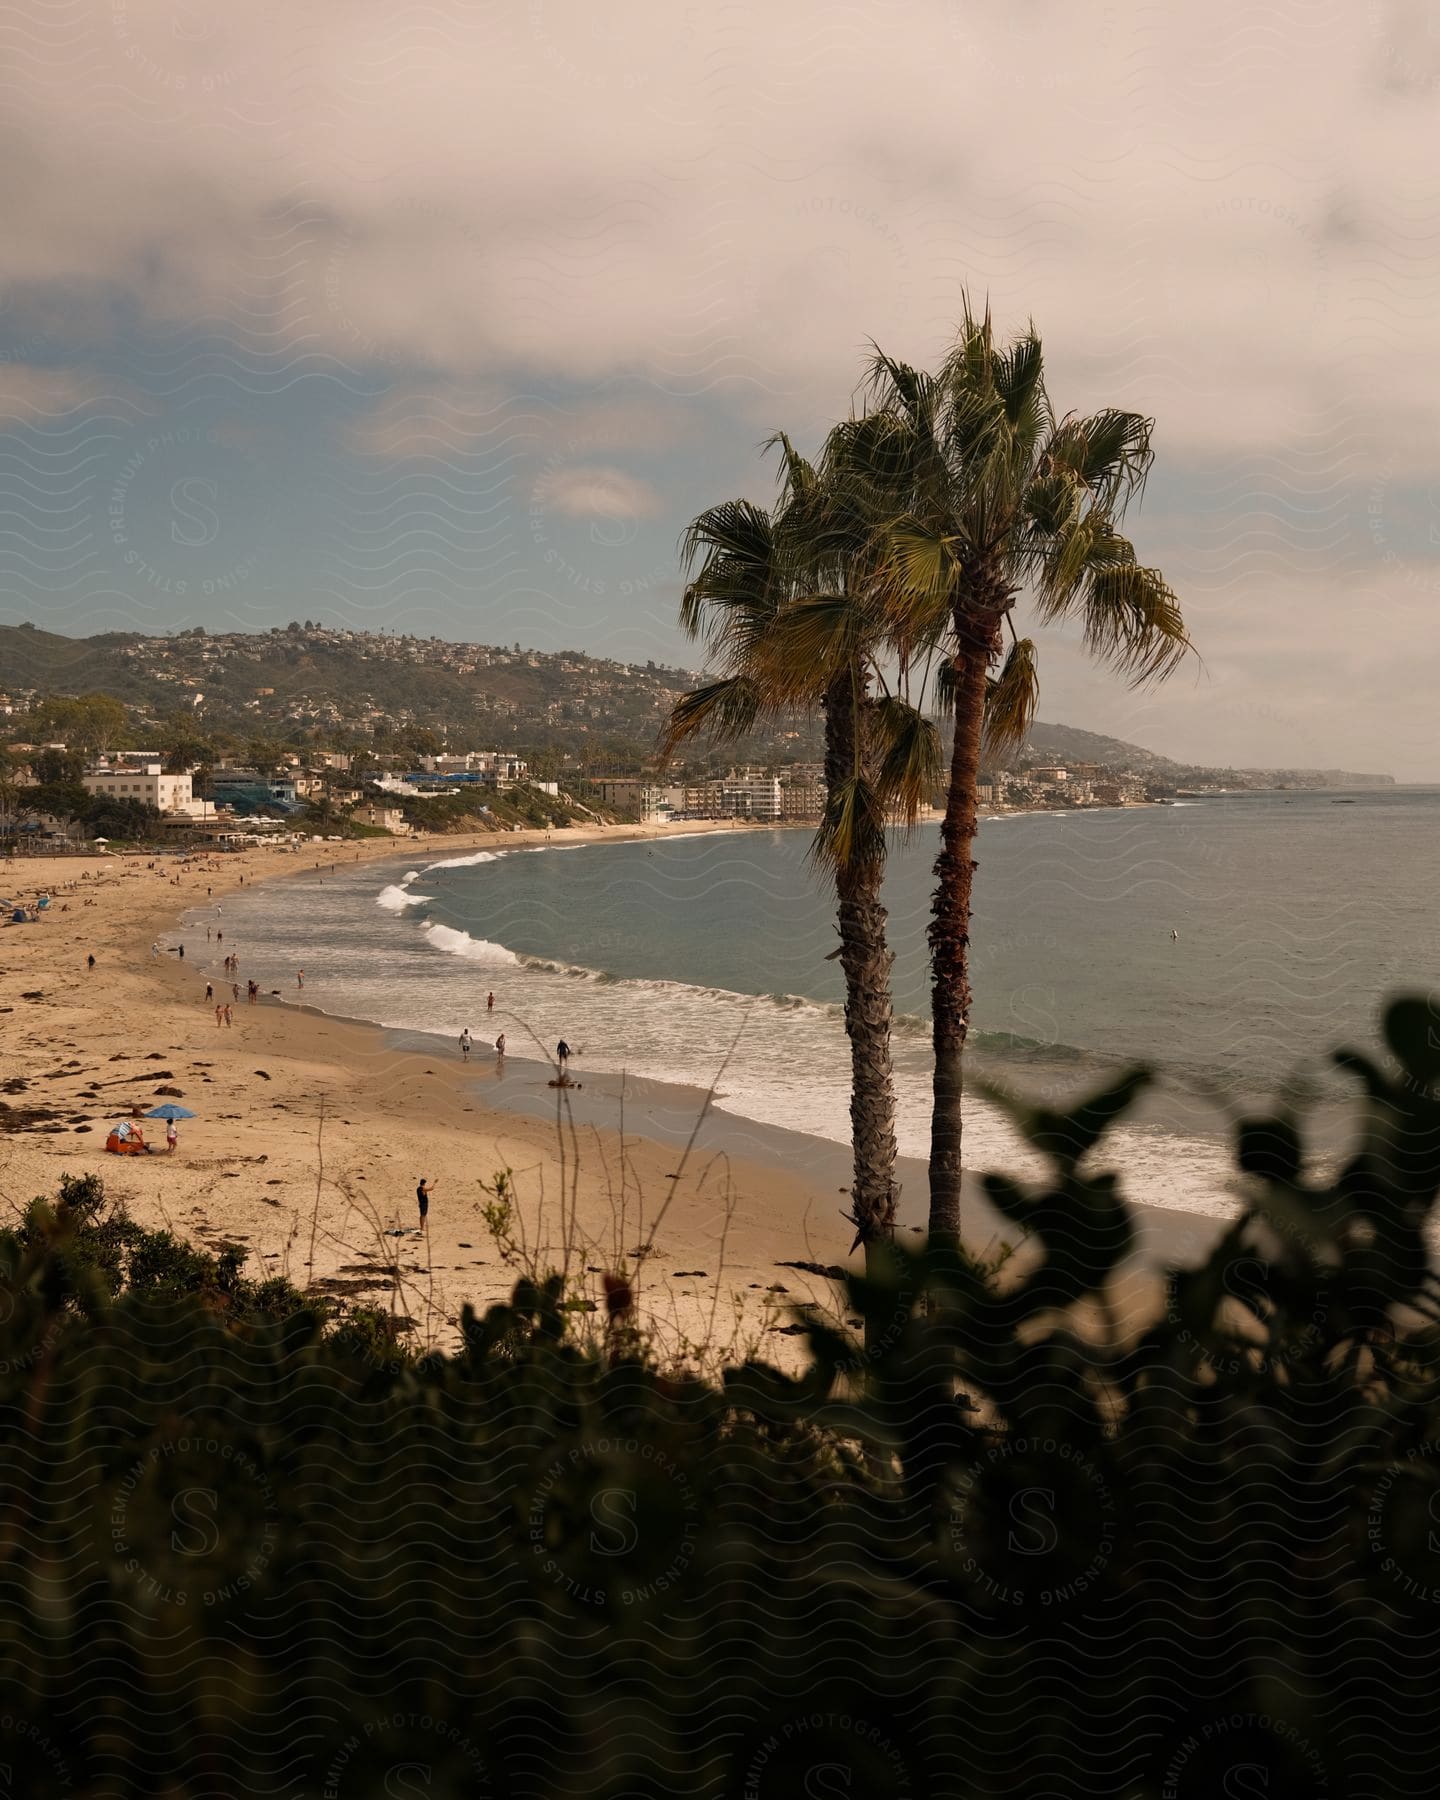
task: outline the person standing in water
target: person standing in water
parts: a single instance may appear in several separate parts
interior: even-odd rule
[[[1172,927],[1171,934],[1172,941],[1178,941],[1178,930]]]
[[[487,1003],[487,1012],[493,1012],[495,997],[493,991],[488,994]]]
[[[303,989],[304,985],[304,972],[301,968],[297,973],[297,988]]]

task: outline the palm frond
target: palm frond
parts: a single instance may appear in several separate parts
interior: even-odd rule
[[[1130,499],[1142,491],[1153,460],[1151,441],[1155,421],[1138,414],[1117,409],[1107,409],[1086,418],[1070,415],[1057,423],[1041,454],[1041,465],[1062,466],[1082,482],[1101,504],[1122,514]]]
[[[865,658],[873,634],[868,630],[865,609],[854,597],[843,594],[815,594],[798,597],[779,612],[762,648],[763,678],[767,689],[791,704],[818,697],[837,675]]]
[[[772,520],[767,510],[747,500],[739,499],[722,503],[703,512],[687,528],[681,539],[680,553],[682,566],[688,573],[697,562],[718,555],[725,556],[744,566],[761,567],[769,561],[773,545]]]
[[[764,707],[760,684],[749,674],[737,674],[714,680],[684,694],[674,704],[659,739],[659,754],[662,764],[669,761],[679,743],[701,735],[709,735],[721,741],[731,741],[746,736],[754,727]]]
[[[986,755],[996,758],[1004,757],[1022,748],[1027,738],[1038,707],[1039,685],[1036,649],[1032,640],[1025,638],[1013,642],[999,675],[987,681],[983,742]]]
[[[1043,374],[1043,347],[1032,322],[1013,341],[996,361],[996,381],[1008,416],[1014,425],[1025,417],[1044,391]]]
[[[885,574],[889,582],[901,590],[907,599],[925,608],[934,605],[949,606],[962,570],[957,540],[934,531],[913,517],[896,520],[887,533]]]
[[[878,548],[870,582],[884,637],[904,655],[913,658],[942,640],[950,625],[953,603],[963,572],[954,541],[937,534],[911,516],[892,523]]]
[[[1094,568],[1086,581],[1079,610],[1086,649],[1138,685],[1165,678],[1192,651],[1177,597],[1160,572],[1132,562]]]
[[[939,788],[942,772],[940,737],[934,723],[915,707],[899,699],[888,696],[874,700],[867,709],[866,725],[879,766],[877,783],[882,801],[908,825],[913,823],[920,809],[929,804]]]
[[[938,664],[934,677],[934,709],[937,716],[942,719],[953,717],[959,685],[959,672],[954,661],[947,657]]]
[[[711,655],[727,664],[742,660],[749,644],[762,637],[783,597],[784,581],[773,522],[765,510],[745,501],[732,501],[708,510],[689,525],[682,541],[682,557],[687,568],[701,564],[683,591],[680,614],[682,626],[692,638],[703,638]]]
[[[820,825],[810,847],[809,857],[819,866],[830,871],[853,869],[882,862],[886,852],[886,807],[877,786],[866,776],[858,772],[835,784],[829,792]]]
[[[810,462],[798,453],[788,435],[783,431],[776,431],[761,445],[764,452],[779,448],[781,455],[780,489],[782,505],[802,499],[814,490],[817,480],[816,471]]]

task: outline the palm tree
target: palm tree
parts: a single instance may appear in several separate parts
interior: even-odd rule
[[[1002,751],[1023,745],[1039,696],[1034,644],[1013,629],[1013,608],[1026,596],[1039,623],[1074,621],[1086,650],[1137,684],[1166,677],[1191,648],[1176,597],[1158,570],[1143,566],[1119,526],[1151,469],[1153,420],[1120,409],[1056,417],[1045,387],[1042,345],[1032,325],[1006,346],[996,346],[989,312],[977,320],[967,303],[957,343],[936,377],[877,353],[872,370],[874,409],[845,429],[847,463],[866,467],[891,516],[883,581],[891,627],[904,661],[934,668],[939,703],[953,715],[954,733],[930,930],[935,1065],[930,1166],[930,1231],[937,1241],[959,1237],[962,1160],[963,1056],[971,1007],[969,944],[981,750]]]
[[[702,733],[733,742],[748,735],[762,717],[818,707],[823,709],[827,802],[811,855],[834,883],[852,1061],[851,1106],[853,1165],[850,1218],[869,1265],[893,1230],[896,1210],[891,968],[882,889],[888,818],[910,823],[939,783],[938,736],[916,710],[886,691],[881,663],[885,622],[875,609],[874,550],[879,540],[865,508],[866,491],[847,482],[838,450],[827,458],[832,474],[824,483],[782,434],[772,441],[782,452],[780,499],[773,514],[744,500],[714,506],[691,523],[681,544],[688,580],[680,617],[690,636],[705,639],[717,677],[678,700],[661,746],[667,758],[681,741]]]

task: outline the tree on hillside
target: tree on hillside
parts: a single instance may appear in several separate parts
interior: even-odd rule
[[[128,711],[122,702],[107,694],[92,693],[81,696],[48,696],[35,707],[35,734],[62,741],[72,750],[86,757],[124,745],[128,734]]]
[[[939,773],[934,730],[911,708],[885,691],[880,663],[885,627],[873,604],[874,521],[864,510],[867,496],[842,476],[839,453],[828,457],[829,481],[823,481],[782,435],[781,494],[773,515],[745,501],[728,502],[699,515],[686,532],[682,554],[690,577],[680,619],[691,636],[704,639],[717,676],[677,701],[662,745],[666,757],[679,742],[704,732],[725,741],[748,735],[762,717],[793,706],[824,709],[827,805],[812,853],[834,884],[852,1063],[851,1110],[853,1156],[852,1219],[869,1264],[895,1224],[895,1109],[891,1052],[891,953],[880,893],[886,858],[886,822],[893,812],[912,820]]]
[[[1026,597],[1038,622],[1073,621],[1088,652],[1136,683],[1164,678],[1191,649],[1176,597],[1158,570],[1143,566],[1119,526],[1152,465],[1152,420],[1122,410],[1056,416],[1045,386],[1041,340],[1031,326],[1006,347],[995,343],[989,312],[977,319],[967,306],[956,345],[936,376],[876,354],[872,372],[875,409],[840,430],[838,443],[848,469],[865,468],[890,515],[882,580],[884,605],[903,666],[935,670],[937,699],[954,717],[954,736],[930,929],[935,1066],[930,1165],[930,1227],[936,1237],[956,1237],[961,1216],[963,1058],[971,1005],[969,944],[979,775],[984,737],[997,749],[1022,743],[1035,713],[1038,690],[1034,644],[1013,629],[1013,608]]]
[[[77,753],[69,750],[61,751],[48,748],[37,753],[32,760],[32,770],[36,783],[52,786],[66,784],[80,786],[84,765],[84,758]]]
[[[21,827],[34,818],[39,810],[36,797],[39,791],[34,785],[18,783],[7,775],[0,775],[0,834],[11,837]]]
[[[182,712],[167,719],[161,725],[161,742],[166,773],[184,773],[199,765],[212,765],[217,753],[215,743],[209,735],[197,729],[192,719]]]

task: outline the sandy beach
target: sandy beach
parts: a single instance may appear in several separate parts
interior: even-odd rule
[[[667,1344],[755,1345],[792,1322],[794,1302],[831,1299],[828,1282],[776,1265],[784,1261],[844,1262],[850,1239],[833,1186],[823,1200],[804,1176],[707,1149],[693,1153],[585,1118],[556,1118],[550,1069],[507,1056],[505,1083],[533,1087],[538,1118],[486,1104],[497,1061],[488,1045],[471,1057],[401,1048],[376,1027],[304,1010],[294,971],[248,969],[239,943],[241,999],[227,1028],[204,1001],[205,964],[225,951],[190,934],[188,967],[178,954],[181,915],[251,883],[287,880],[302,905],[306,886],[332,865],[544,842],[540,832],[493,837],[303,845],[294,855],[271,845],[182,865],[175,857],[22,858],[4,865],[0,894],[17,901],[54,896],[37,921],[0,930],[0,1023],[6,1043],[0,1203],[11,1217],[37,1194],[54,1194],[62,1176],[97,1172],[137,1219],[212,1246],[231,1241],[247,1246],[250,1269],[396,1310],[414,1321],[410,1341],[448,1343],[464,1302],[481,1307],[508,1294],[515,1280],[482,1216],[496,1174],[511,1172],[516,1240],[543,1265],[567,1266],[578,1290],[599,1301],[601,1272],[642,1259],[639,1292],[646,1317]],[[103,1151],[108,1125],[168,1098],[190,1108],[175,1155],[165,1153],[162,1121],[144,1127],[159,1154],[120,1157]],[[424,1174],[433,1188],[427,1235],[417,1235],[416,1181]],[[653,829],[613,827],[566,838],[655,836]],[[265,1003],[246,1004],[245,982],[259,980]],[[399,1293],[386,1269],[398,1258]]]
[[[239,942],[241,998],[227,1027],[203,998],[207,971],[227,950],[181,917],[252,883],[286,881],[302,906],[307,887],[336,865],[436,857],[545,841],[541,832],[486,837],[265,847],[188,862],[113,856],[20,859],[5,865],[0,894],[22,902],[45,890],[54,897],[37,922],[0,929],[0,1025],[6,1045],[0,1203],[12,1217],[34,1196],[54,1194],[62,1176],[98,1172],[136,1219],[208,1245],[244,1244],[251,1274],[271,1273],[408,1317],[411,1342],[450,1343],[464,1302],[482,1307],[510,1293],[519,1259],[566,1269],[576,1293],[603,1308],[602,1273],[639,1264],[641,1311],[664,1343],[787,1356],[798,1304],[835,1302],[830,1282],[785,1263],[846,1264],[852,1234],[843,1217],[848,1154],[842,1147],[711,1113],[686,1153],[704,1098],[693,1090],[585,1079],[562,1097],[545,1062],[507,1056],[502,1078],[488,1043],[464,1063],[456,1047],[408,1044],[375,1026],[307,1010],[295,971],[249,968]],[[174,1155],[165,1153],[163,1122],[145,1127],[159,1154],[123,1158],[103,1151],[108,1125],[169,1098],[191,1109]],[[1197,1249],[1213,1222],[1140,1208],[1144,1265]],[[514,1195],[512,1260],[507,1262],[484,1215],[503,1171]],[[433,1190],[426,1235],[419,1234],[415,1186],[423,1174]],[[656,836],[654,827],[566,835],[569,840]],[[997,1221],[972,1211],[978,1242],[995,1235]],[[923,1192],[923,1166],[905,1165],[906,1187]],[[245,983],[257,979],[263,1001],[247,1005]]]

